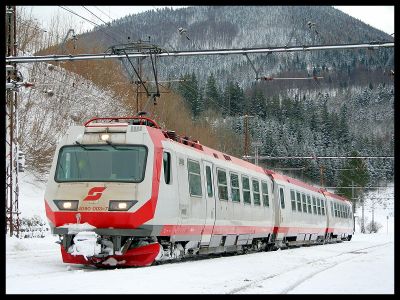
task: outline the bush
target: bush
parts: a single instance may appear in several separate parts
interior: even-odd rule
[[[377,222],[372,222],[372,221],[367,224],[366,228],[365,228],[368,233],[376,233],[378,232],[381,227],[382,229],[382,224],[381,224]]]
[[[28,218],[22,218],[20,222],[20,238],[43,238],[47,235],[49,231],[49,227],[47,223],[43,219],[36,215],[35,216]]]

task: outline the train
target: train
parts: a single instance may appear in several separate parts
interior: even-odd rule
[[[178,260],[187,257],[215,254],[244,253],[333,242],[350,241],[354,233],[354,222],[351,202],[345,198],[317,187],[208,147],[186,136],[179,136],[175,131],[162,129],[154,120],[144,115],[129,117],[95,117],[80,126],[71,126],[60,140],[55,151],[44,196],[45,209],[52,234],[58,235],[63,263],[90,265],[98,267],[136,267],[147,266],[167,260]]]

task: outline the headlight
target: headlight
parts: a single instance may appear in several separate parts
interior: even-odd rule
[[[53,200],[56,205],[57,206],[59,210],[76,211],[77,211],[79,202],[79,200]]]
[[[129,210],[132,206],[138,202],[137,200],[110,200],[109,207],[109,211],[125,211]]]
[[[110,135],[108,134],[101,134],[101,140],[103,141],[107,141],[110,137]]]

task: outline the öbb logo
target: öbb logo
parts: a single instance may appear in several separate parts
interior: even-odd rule
[[[102,195],[102,192],[107,188],[105,187],[94,187],[90,189],[87,196],[82,200],[85,201],[94,201],[99,200]]]

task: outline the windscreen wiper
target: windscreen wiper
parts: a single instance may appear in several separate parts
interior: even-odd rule
[[[104,151],[104,149],[98,148],[88,148],[84,145],[80,143],[77,141],[75,141],[75,144],[79,146],[88,151]]]
[[[77,141],[75,141],[75,144],[79,145],[81,147],[86,150],[88,150],[88,148],[87,148],[83,145]]]
[[[107,140],[106,139],[106,143],[114,148],[114,149],[119,150],[130,150],[132,149],[122,147],[120,148],[115,145],[109,141]]]

